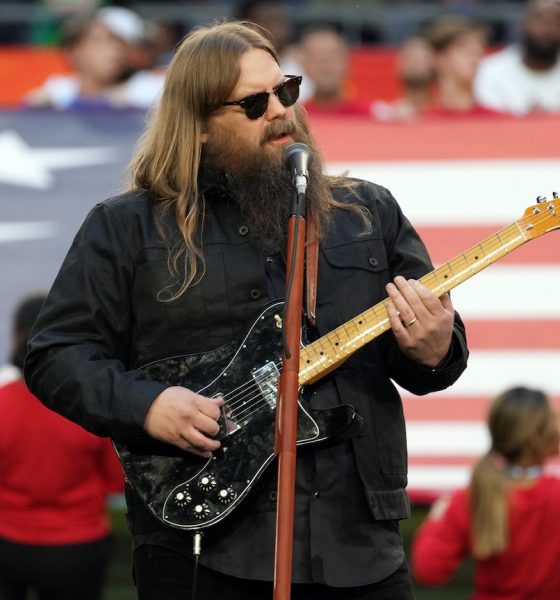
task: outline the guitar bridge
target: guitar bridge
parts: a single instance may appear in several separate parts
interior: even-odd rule
[[[270,408],[274,409],[276,407],[277,399],[277,388],[279,373],[278,369],[273,362],[269,362],[261,367],[253,371],[252,375],[260,391],[263,398]]]

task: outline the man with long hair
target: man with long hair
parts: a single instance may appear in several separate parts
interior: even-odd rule
[[[46,404],[99,435],[114,438],[127,471],[128,518],[134,542],[134,574],[140,600],[188,598],[194,577],[192,540],[199,527],[204,534],[196,575],[197,598],[270,599],[274,563],[276,470],[257,464],[251,491],[238,487],[274,428],[259,427],[274,400],[266,373],[276,367],[262,355],[271,336],[252,346],[271,301],[284,298],[286,230],[295,187],[282,159],[285,148],[294,141],[307,144],[313,153],[306,196],[308,220],[315,224],[311,242],[319,242],[316,319],[306,319],[306,339],[318,339],[390,295],[383,317],[392,330],[363,347],[305,391],[307,413],[350,403],[364,424],[356,435],[303,446],[298,452],[292,582],[292,598],[412,598],[412,589],[398,522],[410,514],[406,494],[406,443],[401,400],[391,380],[419,395],[452,385],[466,366],[467,352],[463,326],[446,294],[439,299],[416,280],[433,268],[423,244],[388,190],[364,181],[327,177],[297,101],[300,76],[281,72],[274,48],[255,26],[231,21],[194,30],[178,48],[168,72],[162,96],[133,158],[131,190],[97,205],[86,218],[64,262],[37,323],[26,362],[26,377],[32,389]],[[197,476],[175,487],[168,482],[189,459],[199,465]],[[225,390],[245,362],[250,363],[245,384]],[[210,373],[219,357],[225,359],[212,394]],[[216,473],[224,464],[233,481],[223,483]],[[145,439],[152,452],[131,450]],[[274,314],[272,330],[279,331],[281,316]],[[172,488],[158,509],[162,489]],[[240,350],[227,359],[230,347]]]

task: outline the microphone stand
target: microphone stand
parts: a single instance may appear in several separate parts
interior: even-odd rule
[[[274,600],[290,600],[293,545],[295,477],[296,469],[296,448],[298,421],[299,369],[302,320],[305,245],[306,234],[305,211],[305,191],[296,191],[294,195],[293,209],[288,225],[286,276],[286,285],[287,295],[283,323],[284,342],[283,365],[279,380],[276,419],[276,439],[275,450],[278,457],[278,480],[274,588]]]

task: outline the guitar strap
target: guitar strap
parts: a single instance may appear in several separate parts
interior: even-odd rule
[[[306,306],[307,317],[312,327],[316,327],[316,310],[317,288],[318,259],[319,253],[319,241],[317,229],[315,221],[311,215],[307,220],[306,235]]]

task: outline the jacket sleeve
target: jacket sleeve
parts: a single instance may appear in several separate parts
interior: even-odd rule
[[[45,405],[97,435],[125,440],[134,439],[142,434],[146,412],[157,395],[168,386],[147,379],[138,371],[128,369],[132,332],[133,314],[131,302],[131,287],[134,275],[134,264],[130,250],[121,237],[123,226],[117,223],[106,205],[101,203],[91,211],[76,236],[57,276],[31,335],[28,355],[25,362],[24,373],[28,387]]]
[[[425,585],[437,585],[444,584],[452,578],[465,556],[469,553],[470,545],[470,533],[466,493],[462,490],[454,493],[450,498],[443,498],[437,501],[448,503],[442,515],[437,516],[429,515],[419,529],[413,541],[411,552],[411,561],[413,575],[418,582]]]
[[[422,395],[447,388],[455,382],[467,366],[468,352],[464,323],[456,312],[453,333],[450,349],[442,365],[434,369],[422,365],[411,360],[403,354],[392,335],[385,337],[387,370],[391,378],[403,388],[416,395]],[[387,255],[390,268],[390,280],[399,274],[407,278],[420,279],[434,268],[424,244],[418,234],[404,214],[394,197],[382,187],[377,202],[377,212],[380,216]]]

